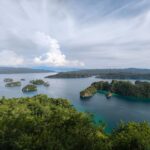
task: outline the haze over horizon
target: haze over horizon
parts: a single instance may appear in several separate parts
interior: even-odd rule
[[[150,55],[150,1],[148,0],[104,0],[28,0],[0,0],[0,61],[0,66],[25,67],[35,67],[40,66],[55,67],[90,68],[150,68],[150,63],[149,59]]]

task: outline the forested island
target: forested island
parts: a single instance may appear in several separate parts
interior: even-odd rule
[[[4,82],[13,82],[13,79],[11,78],[6,78],[5,77]]]
[[[142,69],[131,68],[127,69],[90,69],[74,71],[66,72],[61,72],[57,74],[48,76],[45,78],[85,78],[95,76],[96,78],[109,79],[141,79],[150,80],[150,69]]]
[[[39,79],[35,79],[37,80],[32,80],[29,82],[35,85],[45,85],[43,86],[47,87],[51,85],[49,83],[44,81],[45,80]]]
[[[41,79],[37,79],[35,80],[31,80],[30,83],[37,85],[42,85],[46,82]]]
[[[122,123],[110,134],[106,134],[104,130],[104,125],[100,124],[95,124],[93,120],[92,116],[87,113],[78,112],[66,99],[58,99],[50,98],[45,95],[38,95],[33,97],[27,98],[14,98],[8,99],[4,97],[0,99],[0,149],[5,150],[15,149],[16,150],[34,150],[32,149],[39,150],[81,150],[79,149],[86,150],[149,150],[150,144],[150,126],[147,122],[138,123],[132,122],[126,123]]]
[[[14,82],[10,82],[5,84],[6,87],[10,87],[21,86],[21,82],[20,81],[16,81]]]
[[[101,91],[105,91],[117,94],[123,96],[131,97],[141,99],[149,99],[150,101],[150,83],[148,82],[146,82],[136,81],[135,84],[132,83],[128,81],[122,81],[112,80],[112,82],[110,83],[106,81],[101,81],[92,83],[89,87],[84,90],[80,92],[80,97],[83,98],[87,98],[93,96],[96,92]]]
[[[37,87],[38,85],[42,85],[46,87],[49,87],[50,85],[48,82],[41,79],[37,79],[29,81],[29,84],[28,84],[22,88],[22,92],[32,92],[37,91]],[[14,87],[21,86],[21,81],[24,81],[26,80],[22,78],[21,80],[20,78],[20,81],[15,81],[11,78],[6,78],[4,79],[5,85],[5,87]]]
[[[30,84],[26,85],[26,86],[22,88],[22,92],[32,92],[37,91],[37,86],[32,84]]]

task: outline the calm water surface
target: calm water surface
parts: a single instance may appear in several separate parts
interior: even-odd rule
[[[80,99],[79,92],[91,84],[92,82],[101,80],[93,77],[92,78],[78,79],[45,79],[43,78],[51,73],[40,73],[36,74],[32,73],[34,74],[15,74],[5,75],[7,74],[0,75],[0,96],[3,96],[11,98],[11,97],[32,96],[38,94],[46,94],[51,97],[58,98],[65,98],[69,99],[74,106],[80,111],[86,111],[94,114],[95,118],[96,121],[100,120],[106,122],[108,126],[107,129],[109,131],[117,125],[121,120],[126,121],[150,121],[150,102],[143,102],[135,100],[130,100],[126,98],[120,97],[112,97],[111,99],[107,100],[104,95],[99,93],[95,94],[91,99],[85,100],[84,101]],[[37,92],[27,93],[22,93],[21,89],[24,85],[28,84],[31,79],[43,79],[49,82],[50,83],[50,87],[38,86],[38,90]],[[22,83],[22,87],[15,87],[11,88],[5,87],[5,83],[3,81],[4,78],[12,78],[17,81],[24,77],[27,81],[21,81]]]

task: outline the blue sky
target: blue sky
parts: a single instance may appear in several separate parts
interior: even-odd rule
[[[0,61],[0,66],[46,66],[69,67],[94,68],[126,68],[130,67],[145,68],[150,68],[150,63],[149,59],[150,55],[150,0],[72,0],[0,0]]]

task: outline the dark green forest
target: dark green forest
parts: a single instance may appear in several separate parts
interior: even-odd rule
[[[139,123],[132,122],[128,123],[122,123],[110,134],[106,134],[104,131],[104,127],[101,123],[96,125],[92,117],[89,113],[78,112],[67,100],[63,99],[56,99],[50,98],[45,95],[39,95],[29,98],[14,98],[8,99],[4,97],[0,99],[0,149],[3,150],[150,150],[150,126],[147,122]]]
[[[110,83],[106,81],[101,81],[92,83],[91,85],[84,90],[80,92],[80,96],[84,98],[84,97],[88,97],[93,96],[96,92],[100,90],[107,91],[123,96],[131,97],[141,99],[146,99],[150,100],[150,84],[149,82],[145,82],[137,81],[134,83],[129,82],[131,81],[124,81],[112,80],[112,82]]]
[[[50,75],[45,78],[85,78],[95,76],[96,78],[109,79],[137,79],[135,80],[139,79],[143,79],[148,80],[150,79],[150,69],[140,69],[132,68],[129,68],[125,69],[86,69],[74,71],[65,72],[61,72],[57,74],[53,75]]]

